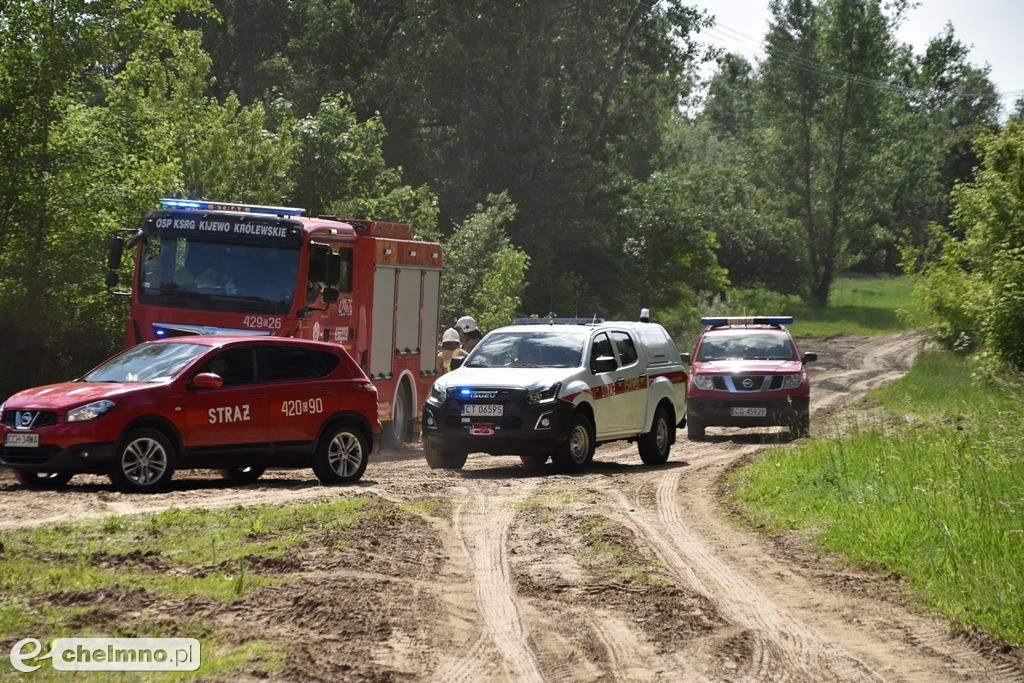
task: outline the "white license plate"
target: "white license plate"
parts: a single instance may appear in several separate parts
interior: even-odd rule
[[[767,407],[731,407],[730,412],[731,416],[738,417],[767,417]]]
[[[464,416],[483,416],[498,417],[503,416],[503,404],[467,404],[463,405],[461,414]]]
[[[33,448],[39,446],[39,435],[32,433],[7,433],[5,437],[5,446],[10,447],[29,447]]]

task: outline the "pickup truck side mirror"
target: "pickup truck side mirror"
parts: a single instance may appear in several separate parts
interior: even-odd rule
[[[692,365],[692,361],[690,353],[680,353],[682,363],[688,365]]]
[[[801,361],[805,364],[812,362],[817,360],[818,356],[815,352],[807,352],[802,355]]]
[[[455,370],[462,366],[467,356],[456,356],[451,358],[450,365],[450,370],[454,371]]]
[[[614,357],[608,356],[601,356],[591,360],[591,369],[592,373],[597,374],[613,372],[618,368]]]

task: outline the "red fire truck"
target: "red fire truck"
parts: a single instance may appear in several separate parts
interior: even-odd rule
[[[442,258],[440,245],[415,238],[409,225],[363,220],[343,220],[329,216],[306,218],[302,209],[163,199],[161,209],[146,214],[139,230],[122,230],[112,240],[108,261],[107,286],[116,287],[124,249],[135,249],[136,259],[131,289],[114,293],[130,297],[130,312],[126,327],[127,347],[149,340],[189,335],[248,334],[302,338],[338,343],[355,359],[379,391],[379,418],[384,427],[385,445],[398,446],[418,433],[418,417],[435,377]]]

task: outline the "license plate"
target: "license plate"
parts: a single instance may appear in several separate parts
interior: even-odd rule
[[[498,417],[503,416],[503,404],[467,404],[463,405],[461,414],[464,416],[479,416]]]
[[[10,447],[28,447],[33,448],[39,446],[39,435],[32,433],[8,433],[5,437],[5,446]]]
[[[731,407],[730,412],[731,416],[738,417],[767,417],[767,407]]]

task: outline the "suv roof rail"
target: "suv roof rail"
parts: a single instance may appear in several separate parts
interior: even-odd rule
[[[520,325],[554,325],[558,324],[571,325],[582,325],[597,324],[605,322],[604,319],[595,316],[590,318],[549,317],[545,318],[536,318],[530,317],[514,318],[513,324]]]
[[[779,327],[793,323],[793,316],[765,316],[739,317],[729,316],[727,317],[707,317],[701,318],[701,324],[707,326],[714,328],[735,325],[769,325]]]

